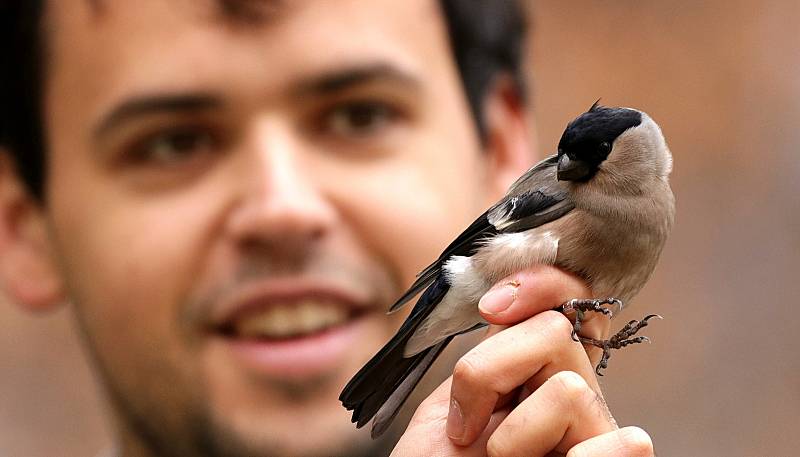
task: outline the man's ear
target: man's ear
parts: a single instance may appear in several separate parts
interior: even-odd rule
[[[494,81],[484,100],[485,148],[489,162],[489,204],[493,203],[502,196],[513,182],[539,159],[534,146],[535,140],[533,125],[518,87],[509,76],[498,76]]]
[[[34,311],[42,311],[51,309],[62,302],[64,298],[61,280],[52,254],[51,243],[47,233],[42,207],[30,194],[22,183],[11,158],[7,151],[0,147],[0,285],[4,294],[14,302]]]

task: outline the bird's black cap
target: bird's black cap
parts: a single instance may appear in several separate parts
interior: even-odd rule
[[[640,112],[635,110],[626,108],[604,107],[599,105],[599,99],[588,111],[569,123],[558,144],[559,166],[559,179],[574,181],[582,181],[590,179],[594,174],[599,166],[608,156],[612,149],[614,141],[625,131],[642,123],[642,116]]]

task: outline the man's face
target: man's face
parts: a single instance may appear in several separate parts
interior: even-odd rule
[[[90,2],[73,0],[50,2],[46,17],[48,45],[45,115],[49,147],[47,217],[60,268],[79,321],[116,406],[124,435],[134,430],[156,444],[190,455],[205,443],[230,452],[327,455],[368,439],[353,427],[336,397],[348,379],[394,332],[402,316],[385,317],[384,310],[433,256],[488,203],[486,168],[450,51],[437,0],[243,2],[246,13],[227,12],[215,2],[160,0]]]

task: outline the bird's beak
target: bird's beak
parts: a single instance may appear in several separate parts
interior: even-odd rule
[[[586,180],[591,177],[592,173],[591,167],[585,161],[570,159],[565,153],[558,159],[557,172],[557,179],[561,181],[581,181]]]

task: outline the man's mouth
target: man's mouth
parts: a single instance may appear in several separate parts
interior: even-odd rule
[[[283,340],[302,337],[324,332],[335,327],[343,325],[359,314],[345,308],[331,301],[322,301],[311,299],[307,299],[294,303],[277,303],[247,314],[223,326],[221,330],[224,335],[235,338],[253,340]]]
[[[248,372],[275,379],[301,379],[332,372],[343,367],[352,356],[352,352],[378,320],[367,317],[380,318],[374,305],[368,305],[368,300],[340,289],[300,284],[274,284],[244,291],[233,300],[218,304],[211,330],[213,347],[222,350],[223,357],[234,361]]]

